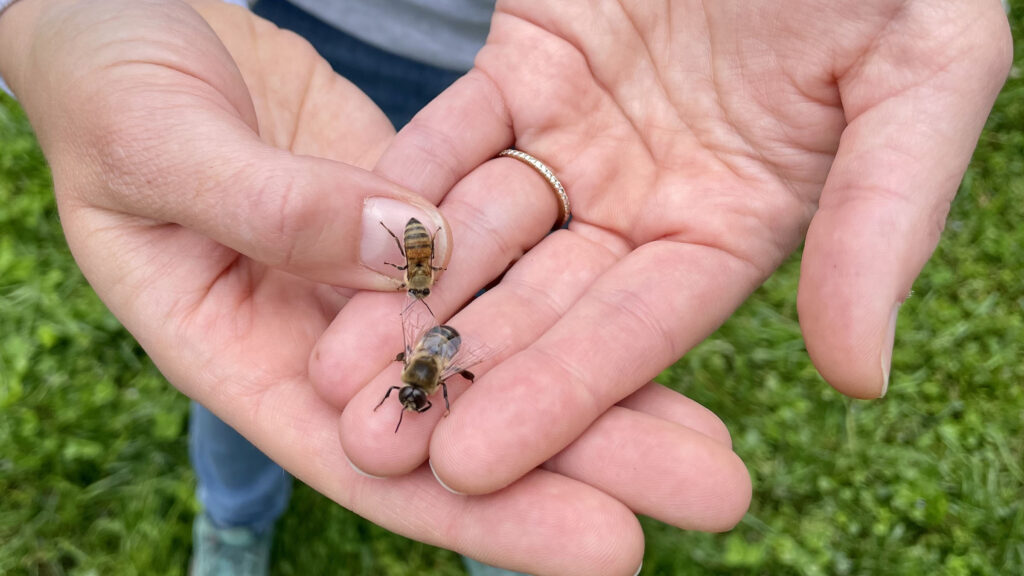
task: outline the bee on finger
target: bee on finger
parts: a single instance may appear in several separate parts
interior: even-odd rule
[[[402,385],[391,386],[376,407],[374,412],[384,403],[393,391],[398,391],[398,398],[403,408],[395,432],[399,429],[405,411],[422,413],[430,409],[432,404],[429,398],[441,387],[445,404],[445,417],[450,411],[446,379],[458,374],[472,383],[476,376],[467,369],[495,354],[484,346],[464,346],[460,332],[448,325],[435,325],[424,331],[418,328],[418,323],[403,316],[404,351],[396,355],[396,361],[404,362],[401,377]]]
[[[403,285],[412,299],[402,312],[404,314],[415,301],[421,301],[433,317],[433,312],[424,300],[429,294],[435,279],[435,272],[441,271],[446,268],[434,266],[434,240],[440,229],[435,230],[434,234],[430,234],[422,223],[415,218],[410,218],[405,227],[403,236],[404,242],[382,222],[379,223],[395,240],[400,252],[406,261],[404,265],[400,265],[388,262],[384,263],[405,272]]]

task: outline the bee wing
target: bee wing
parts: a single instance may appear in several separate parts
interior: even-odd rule
[[[442,372],[440,380],[444,380],[471,367],[491,358],[500,352],[502,348],[489,346],[487,344],[471,341],[467,341],[464,336],[462,343],[458,351],[447,366]]]
[[[401,315],[403,331],[403,337],[404,351],[407,359],[412,353],[412,352],[428,330],[437,324],[432,315],[422,310],[417,309],[418,307],[405,308]]]

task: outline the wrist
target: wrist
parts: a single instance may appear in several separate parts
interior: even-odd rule
[[[0,82],[3,86],[4,91],[13,95],[12,90],[7,86],[15,86],[21,65],[30,46],[32,32],[35,28],[35,21],[39,11],[39,0],[0,0]]]
[[[18,77],[24,63],[28,60],[25,56],[31,48],[32,36],[44,6],[48,9],[60,4],[68,4],[50,0],[44,3],[38,0],[0,0],[0,90],[14,96],[14,89],[21,83]],[[215,3],[231,4],[244,7],[248,6],[248,0],[219,0]]]
[[[0,14],[1,16],[6,9],[6,8],[13,4],[15,0],[0,0]]]
[[[17,0],[0,0],[0,15],[1,17],[8,7],[13,4]],[[13,96],[13,93],[7,85],[3,78],[2,74],[0,74],[0,90],[12,96]]]

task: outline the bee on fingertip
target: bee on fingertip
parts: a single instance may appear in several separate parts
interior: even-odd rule
[[[406,290],[410,297],[410,302],[402,311],[403,316],[417,300],[421,302],[431,315],[435,315],[424,299],[428,296],[435,281],[435,273],[446,269],[434,265],[435,247],[435,238],[440,228],[430,234],[425,226],[415,218],[410,218],[406,225],[401,239],[382,222],[379,223],[394,239],[405,261],[405,265],[400,265],[389,262],[384,263],[405,272],[402,288]]]
[[[405,411],[422,413],[430,409],[432,404],[429,398],[441,387],[445,404],[445,417],[450,411],[446,380],[457,374],[472,383],[476,376],[467,369],[493,355],[495,351],[481,345],[466,345],[457,330],[451,326],[434,324],[426,330],[421,329],[424,324],[417,322],[415,315],[402,315],[404,350],[396,356],[396,361],[404,362],[401,377],[402,385],[391,386],[374,409],[375,412],[387,400],[391,393],[397,390],[402,409],[395,431],[399,430]]]

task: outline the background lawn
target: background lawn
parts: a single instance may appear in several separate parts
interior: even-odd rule
[[[719,413],[733,433],[736,450],[751,469],[755,490],[751,511],[735,531],[717,535],[683,533],[650,520],[643,522],[649,539],[643,574],[1024,574],[1024,255],[1024,84],[1018,39],[1015,71],[1000,97],[951,212],[945,236],[900,313],[889,396],[878,402],[847,401],[823,382],[807,358],[796,319],[795,298],[800,255],[788,262],[724,327],[660,378]],[[171,388],[85,283],[68,252],[55,212],[47,167],[18,105],[4,96],[0,100],[0,574],[184,574],[189,553],[194,481],[186,453],[187,400]],[[300,485],[278,532],[274,555],[275,574],[463,574],[457,555],[397,537],[343,510]],[[1015,37],[1024,37],[1024,0],[1017,0],[1012,15]]]

